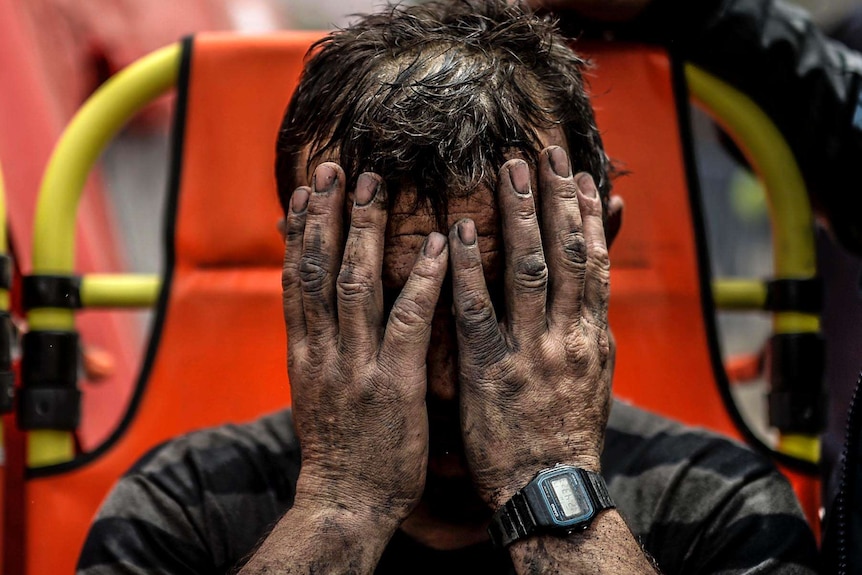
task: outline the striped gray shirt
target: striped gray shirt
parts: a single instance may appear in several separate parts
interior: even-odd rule
[[[710,574],[815,573],[816,545],[790,486],[768,461],[737,443],[705,431],[689,428],[616,401],[608,426],[601,466],[612,496],[631,529],[665,574]],[[301,461],[289,411],[281,411],[245,425],[228,425],[192,433],[156,448],[138,462],[113,489],[92,526],[79,561],[78,572],[87,575],[107,573],[229,573],[245,559],[291,505]],[[513,573],[507,554],[484,544],[446,552],[427,549],[399,532],[391,541],[378,566],[377,573]]]

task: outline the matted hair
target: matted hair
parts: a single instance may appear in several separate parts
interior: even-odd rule
[[[574,170],[592,173],[604,199],[609,191],[609,166],[582,78],[587,63],[571,50],[552,19],[539,16],[505,0],[438,0],[415,6],[391,6],[382,13],[365,16],[346,29],[337,30],[315,44],[309,52],[303,75],[286,111],[277,143],[276,174],[280,199],[285,211],[296,183],[295,176],[304,149],[309,146],[308,167],[324,156],[340,163],[353,184],[361,171],[375,171],[385,179],[391,201],[404,185],[414,186],[419,201],[428,200],[438,215],[445,210],[447,195],[469,193],[478,185],[495,186],[497,171],[512,151],[520,151],[526,159],[534,162],[541,148],[536,130],[560,127],[566,137]]]

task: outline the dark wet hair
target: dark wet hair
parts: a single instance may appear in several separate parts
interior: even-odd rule
[[[428,200],[438,214],[445,209],[447,194],[468,194],[478,185],[495,186],[497,172],[509,153],[520,151],[527,160],[535,161],[541,148],[536,131],[559,126],[565,134],[574,170],[593,174],[605,199],[609,191],[609,166],[584,86],[585,61],[573,52],[558,31],[556,22],[501,0],[432,1],[418,6],[391,6],[382,13],[362,17],[358,22],[317,42],[310,51],[302,77],[285,113],[277,144],[276,174],[280,199],[285,211],[296,183],[295,176],[303,148],[310,146],[309,167],[323,155],[340,163],[353,184],[361,171],[373,171],[385,178],[391,201],[404,185],[414,186],[419,201]]]

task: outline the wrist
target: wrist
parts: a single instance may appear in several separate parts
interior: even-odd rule
[[[498,509],[511,499],[514,494],[524,488],[529,482],[533,480],[540,471],[553,467],[558,464],[569,465],[600,474],[601,470],[600,456],[596,454],[589,454],[585,453],[551,462],[538,463],[522,466],[512,472],[505,483],[491,493],[490,502],[491,506],[494,510]]]
[[[308,500],[300,497],[276,525],[242,569],[240,574],[285,573],[319,573],[323,575],[341,573],[371,573],[375,568],[392,534],[384,530],[378,525],[369,525],[363,517],[357,515],[350,510],[327,506],[312,505]]]
[[[301,510],[305,513],[318,515],[321,519],[325,518],[340,521],[358,531],[367,530],[380,533],[388,540],[413,508],[405,504],[397,505],[383,497],[377,497],[365,486],[356,484],[343,478],[336,479],[303,471],[298,478],[293,508]]]

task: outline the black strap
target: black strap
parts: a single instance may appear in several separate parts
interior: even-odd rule
[[[12,286],[13,274],[13,265],[11,257],[7,254],[0,254],[0,289],[10,290]]]
[[[518,540],[533,534],[537,529],[537,524],[523,491],[519,490],[493,516],[488,530],[492,543],[499,548],[505,547]],[[607,509],[616,507],[609,494],[605,480],[600,474],[582,469],[577,469],[588,494],[594,506],[596,514]]]
[[[33,275],[22,277],[22,302],[25,310],[44,307],[66,309],[79,309],[83,307],[80,294],[81,280],[80,276],[66,275]]]
[[[810,313],[819,313],[822,309],[822,280],[818,277],[800,278],[794,279],[790,278],[774,279],[766,283],[767,293],[763,309],[770,311],[794,311]]]
[[[9,312],[0,310],[0,414],[10,413],[14,410],[15,387],[15,378],[12,368],[13,349],[18,345],[17,330]]]
[[[518,540],[531,535],[536,529],[535,520],[522,491],[517,491],[494,515],[488,529],[491,540],[495,547],[503,548]]]
[[[81,394],[77,387],[77,380],[79,364],[79,337],[77,332],[32,330],[24,335],[22,343],[22,361],[21,368],[22,386],[19,394],[17,422],[21,429],[47,429],[72,431],[77,428],[80,418],[80,406]]]
[[[593,472],[580,469],[582,477],[586,480],[585,484],[590,488],[593,502],[596,506],[596,512],[616,507],[610,496],[605,480],[600,474]]]

